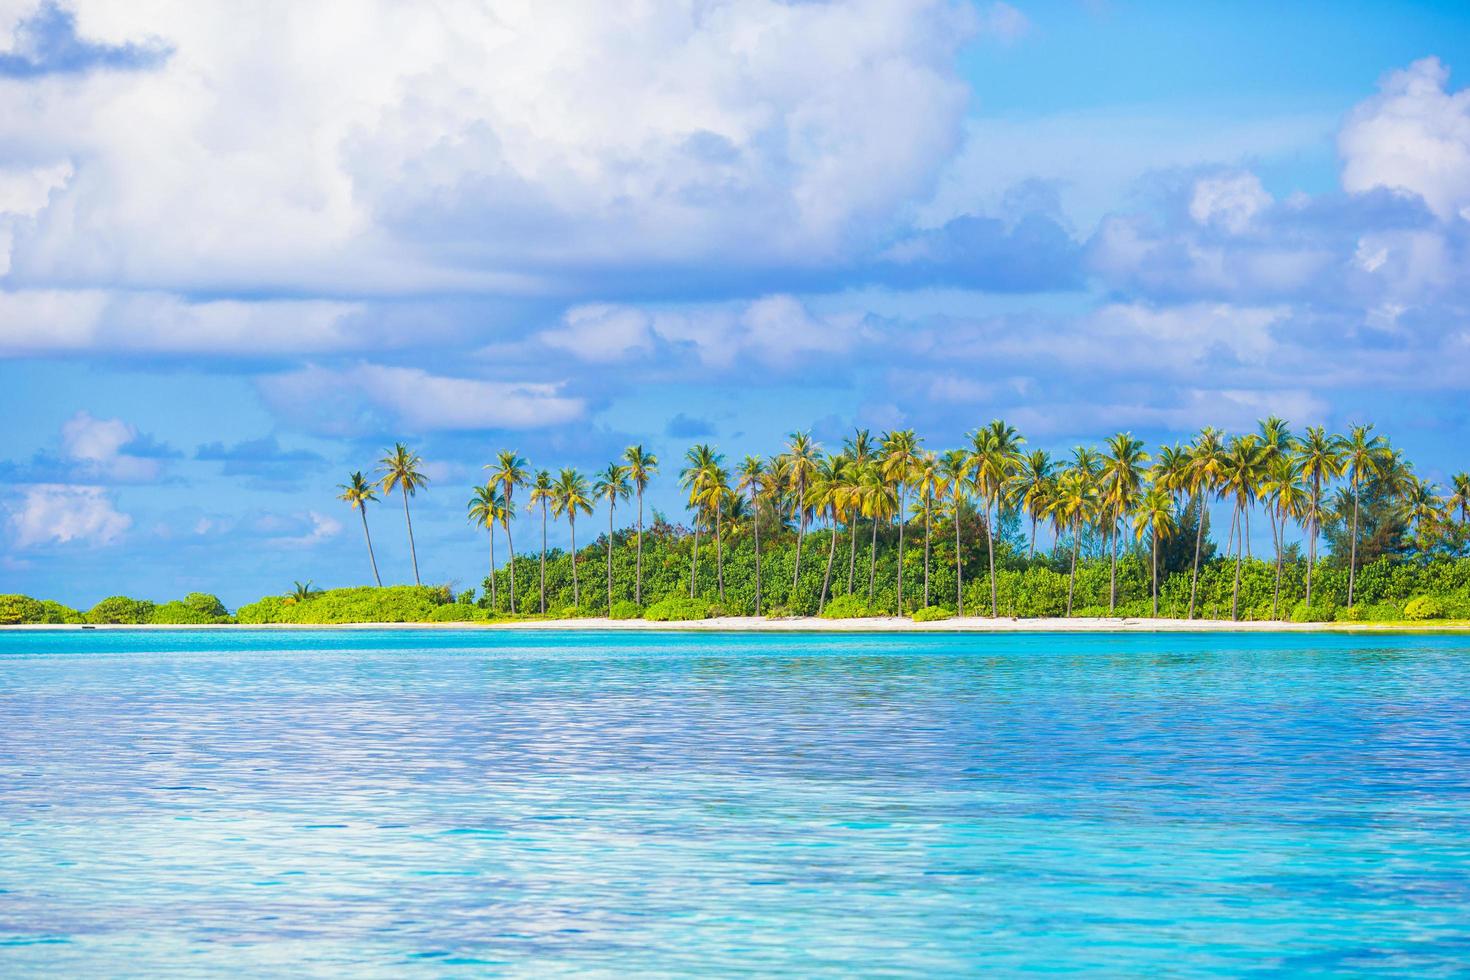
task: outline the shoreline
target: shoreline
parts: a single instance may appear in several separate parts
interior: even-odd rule
[[[874,617],[834,620],[815,617],[772,618],[745,616],[667,622],[597,618],[449,623],[240,624],[167,625],[163,624],[21,624],[0,626],[0,631],[233,631],[446,630],[453,631],[560,631],[605,632],[656,631],[819,633],[1303,633],[1421,633],[1470,634],[1470,621],[1292,623],[1288,622],[1115,617],[1014,619],[970,616],[920,623],[905,617]]]

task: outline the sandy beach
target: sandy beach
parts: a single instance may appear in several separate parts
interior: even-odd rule
[[[814,617],[772,618],[758,617],[721,617],[695,621],[657,622],[639,619],[621,620],[591,618],[469,623],[417,623],[156,625],[4,625],[0,630],[110,630],[133,631],[222,630],[528,630],[625,631],[796,632],[1017,633],[1141,633],[1158,632],[1191,633],[1251,632],[1334,633],[1421,632],[1470,634],[1470,621],[1428,621],[1421,623],[1307,623],[1105,617],[1087,618],[1017,618],[957,617],[944,621],[917,623],[905,617],[879,617],[833,620]]]

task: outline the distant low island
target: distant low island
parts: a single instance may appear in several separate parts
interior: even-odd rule
[[[409,501],[429,486],[417,454],[398,444],[382,459],[376,480],[355,471],[338,495],[361,516],[373,585],[320,591],[307,582],[231,611],[206,592],[161,603],[115,595],[85,611],[21,595],[0,596],[0,625],[317,625],[371,623],[531,623],[574,620],[685,622],[756,616],[776,620],[816,617],[830,621],[898,617],[932,623],[956,617],[1322,623],[1416,623],[1470,619],[1470,474],[1456,474],[1447,493],[1420,478],[1402,454],[1365,425],[1336,436],[1316,426],[1299,436],[1273,416],[1252,433],[1230,436],[1208,427],[1187,445],[1166,445],[1151,453],[1127,432],[1114,435],[1101,450],[1079,446],[1064,463],[1030,450],[1015,429],[998,420],[970,435],[968,446],[935,453],[910,429],[876,436],[860,428],[835,452],[824,452],[808,433],[798,433],[770,460],[748,455],[732,470],[714,446],[699,444],[687,451],[677,476],[690,512],[689,524],[675,524],[657,510],[645,524],[643,499],[660,461],[639,445],[590,480],[575,469],[533,471],[515,451],[501,452],[466,507],[470,522],[488,534],[491,571],[476,589],[421,584]],[[382,586],[366,510],[382,493],[401,495],[415,584]],[[517,490],[539,525],[540,549],[516,554]],[[608,524],[595,541],[576,548],[577,520],[606,503]],[[1222,546],[1210,531],[1210,502],[1228,504],[1232,520]],[[1251,516],[1270,524],[1271,553],[1251,554]],[[571,549],[546,548],[547,524],[565,519],[571,533]],[[495,560],[496,534],[505,542],[506,563]],[[618,515],[631,510],[635,521],[619,526]]]

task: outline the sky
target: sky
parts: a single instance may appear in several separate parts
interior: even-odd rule
[[[1213,425],[1240,432],[1272,412],[1301,427],[1371,421],[1437,482],[1470,464],[1470,8],[1458,3],[1179,3],[967,0],[513,2],[358,0],[233,4],[218,0],[0,0],[0,588],[87,606],[117,592],[161,600],[204,589],[235,605],[309,579],[321,587],[366,584],[369,574],[358,515],[337,499],[337,486],[400,440],[422,455],[432,484],[411,502],[424,580],[465,586],[484,576],[488,544],[465,520],[466,499],[498,449],[517,449],[536,468],[598,470],[639,441],[664,461],[649,503],[678,516],[677,462],[691,441],[710,441],[730,458],[776,452],[797,428],[834,448],[853,427],[915,427],[934,449],[999,416],[1054,453],[1126,430],[1157,445]],[[368,509],[385,581],[411,581],[400,500]],[[540,524],[522,514],[517,539],[534,543]]]

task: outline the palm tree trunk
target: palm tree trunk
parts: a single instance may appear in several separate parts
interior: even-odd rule
[[[989,570],[992,599],[992,618],[998,618],[998,609],[997,586],[995,570],[994,555],[993,525],[991,519],[991,510],[995,511],[998,519],[998,500],[993,494],[986,513],[987,545]]]
[[[1278,527],[1275,510],[1268,509],[1268,514],[1271,518],[1273,542],[1275,550],[1275,583],[1273,593],[1272,616],[1273,621],[1278,618],[1279,597],[1282,573],[1282,561],[1283,541],[1285,526],[1285,517],[1284,513]]]
[[[1157,619],[1159,614],[1158,609],[1158,536],[1156,528],[1151,534],[1152,556],[1152,612],[1153,618]]]
[[[753,488],[752,491],[752,518],[754,530],[755,566],[755,616],[762,616],[761,591],[761,557],[759,535],[759,503]]]
[[[1232,595],[1232,621],[1238,620],[1238,594],[1243,550],[1238,543],[1236,549],[1236,557],[1234,581]],[[1236,514],[1232,522],[1232,532],[1239,523],[1239,516],[1241,509],[1241,504],[1237,501],[1236,508]]]
[[[905,531],[904,509],[905,497],[904,487],[900,485],[898,497],[898,511],[897,515],[899,536],[898,543],[897,592],[897,610],[896,615],[903,616],[903,567]]]
[[[961,552],[962,548],[959,500],[955,500],[955,515],[954,520],[955,528],[957,589],[956,598],[956,616],[963,616],[963,566]]]
[[[870,570],[868,594],[868,605],[871,609],[874,599],[876,562],[876,541],[878,525],[878,519],[875,515],[872,519],[872,526],[870,550]]]
[[[1079,548],[1080,548],[1080,520],[1074,524],[1073,532],[1074,542],[1072,551],[1068,590],[1067,613],[1068,618],[1072,616],[1076,568]]]
[[[635,603],[641,606],[641,570],[643,523],[643,489],[639,485],[638,492],[638,511],[637,544],[635,575]]]
[[[515,556],[510,521],[512,513],[512,486],[507,482],[506,491],[506,509],[507,513],[504,524],[509,556],[508,561],[509,585],[509,608],[512,615],[516,614],[516,596],[514,570],[515,566]]]
[[[1030,543],[1028,553],[1028,562],[1034,559],[1038,520],[1037,515],[1031,514],[1031,528]]]
[[[696,593],[697,569],[697,558],[699,535],[699,531],[698,516],[696,516],[694,526],[694,533],[691,562],[690,598],[693,599]]]
[[[717,586],[720,602],[723,603],[725,599],[723,576],[722,551],[722,520],[722,503],[717,499],[715,515],[715,531],[717,558]]]
[[[1355,475],[1353,482],[1353,515],[1350,554],[1350,571],[1348,597],[1348,608],[1352,607],[1354,603],[1355,587],[1356,553],[1358,538],[1359,500],[1359,484]]]
[[[924,518],[925,541],[924,560],[924,606],[928,607],[930,603],[930,568],[931,546],[931,522],[932,494],[926,491]]]
[[[1116,602],[1116,573],[1119,530],[1116,519],[1111,529],[1110,566],[1110,573],[1109,614],[1111,615],[1115,612]]]
[[[821,596],[819,600],[819,613],[824,609],[830,583],[832,569],[835,557],[835,552],[838,535],[838,530],[834,514],[829,550],[829,554],[825,572]]]
[[[498,613],[498,600],[496,592],[496,566],[494,542],[494,524],[493,519],[488,529],[489,538],[490,568],[489,578],[491,587],[491,607],[492,613]]]
[[[540,559],[540,612],[543,616],[546,612],[546,563],[548,506],[547,501],[543,499],[543,510],[542,543]]]
[[[1197,523],[1196,546],[1194,552],[1191,580],[1190,600],[1187,618],[1192,620],[1195,611],[1197,591],[1199,565],[1201,552],[1204,517],[1204,502],[1202,494],[1197,493],[1195,498],[1197,503]]]
[[[573,512],[569,516],[569,520],[571,540],[571,551],[572,573],[574,588],[574,606],[580,607],[579,588],[577,569],[577,551],[575,543],[575,517]]]
[[[411,555],[416,585],[421,585],[416,555],[416,551],[409,509],[408,496],[406,488],[403,492],[403,499],[408,536],[410,544]]]
[[[1310,504],[1308,519],[1309,552],[1306,573],[1306,582],[1305,597],[1306,605],[1310,610],[1313,572],[1315,563],[1317,532],[1317,515],[1318,501],[1320,497],[1320,476],[1314,474],[1312,496]]]
[[[805,492],[805,477],[798,481],[797,501],[798,515],[798,537],[791,591],[788,601],[788,605],[794,605],[795,597],[799,574],[806,521]]]
[[[375,581],[378,587],[382,586],[381,580],[375,558],[374,550],[372,544],[365,513],[365,506],[359,506],[361,516],[368,550]]]
[[[847,582],[847,595],[851,596],[853,592],[855,575],[856,540],[858,525],[857,515],[855,511],[848,514],[850,538],[849,572]]]
[[[614,519],[614,513],[615,509],[610,500],[609,513],[609,523],[607,565],[607,591],[609,616],[611,615],[613,603],[613,553],[614,543],[613,539]]]

